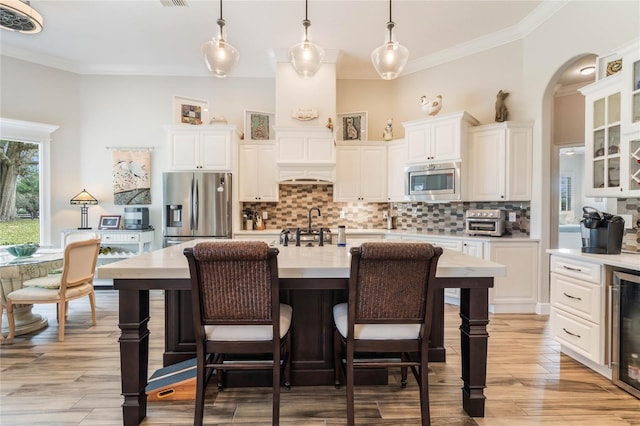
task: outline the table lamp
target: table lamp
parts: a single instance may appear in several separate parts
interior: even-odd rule
[[[93,229],[88,226],[88,205],[97,205],[98,201],[90,194],[84,189],[70,200],[70,204],[75,205],[81,205],[81,225],[78,229],[82,230],[85,229]]]

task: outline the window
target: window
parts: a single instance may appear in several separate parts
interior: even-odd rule
[[[50,150],[51,134],[59,127],[54,125],[23,121],[4,118],[0,118],[0,140],[24,142],[38,144],[39,174],[38,178],[39,194],[39,225],[40,245],[51,245],[51,203],[50,196],[51,192],[50,187]]]
[[[573,202],[572,195],[573,191],[572,184],[572,176],[560,176],[560,212],[567,212],[573,210]]]

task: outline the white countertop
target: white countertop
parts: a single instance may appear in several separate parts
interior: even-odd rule
[[[636,254],[632,253],[623,253],[615,255],[597,254],[584,253],[579,249],[548,249],[546,252],[553,255],[558,255],[575,258],[585,261],[628,269],[640,271],[640,253]]]
[[[338,247],[334,245],[328,245],[323,247],[316,246],[312,247],[279,246],[278,267],[280,278],[349,278],[350,260],[349,247]],[[98,278],[135,279],[153,279],[157,278],[174,279],[180,279],[189,278],[188,264],[183,252],[184,248],[190,247],[203,240],[193,240],[188,242],[147,253],[138,256],[101,266],[97,270]],[[441,277],[493,277],[506,275],[506,267],[500,264],[454,251],[445,249],[439,261],[436,276]]]
[[[539,240],[523,234],[509,235],[504,235],[500,237],[482,236],[473,236],[462,233],[458,234],[443,233],[439,232],[418,231],[378,229],[357,229],[347,228],[346,231],[347,236],[400,236],[410,238],[414,237],[423,238],[427,237],[455,239],[458,240],[464,239],[466,240],[471,239],[491,242],[510,241],[537,241]],[[267,229],[262,231],[255,230],[249,231],[245,230],[235,231],[233,235],[252,236],[258,238],[261,236],[278,236],[282,229]],[[337,228],[331,230],[332,234],[337,235]]]

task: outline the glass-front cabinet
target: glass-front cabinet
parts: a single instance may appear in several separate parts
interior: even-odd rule
[[[598,59],[600,72],[597,81],[581,89],[585,97],[585,146],[585,174],[587,181],[586,196],[597,197],[640,197],[640,66],[639,41],[617,52]]]

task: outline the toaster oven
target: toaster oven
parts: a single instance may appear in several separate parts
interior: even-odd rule
[[[470,235],[502,236],[505,232],[505,226],[506,214],[504,210],[496,209],[479,210],[471,209],[466,212],[465,227],[465,232]]]

